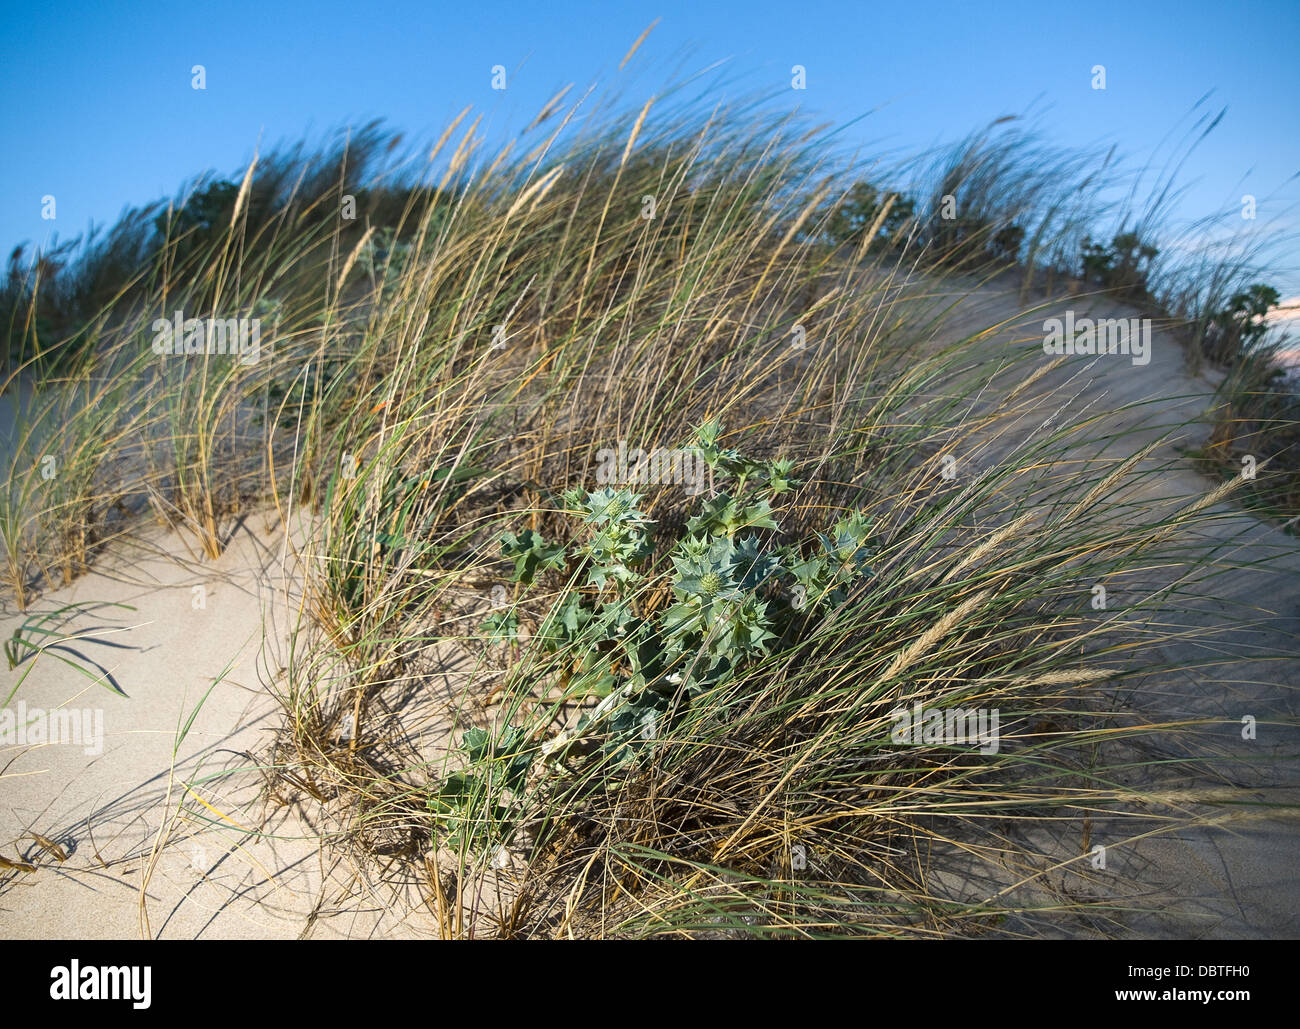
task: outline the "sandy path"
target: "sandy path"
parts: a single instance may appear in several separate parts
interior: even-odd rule
[[[1175,766],[1175,785],[1184,790],[1238,788],[1257,804],[1216,810],[1216,822],[1111,849],[1107,875],[1125,877],[1115,895],[1153,897],[1149,914],[1123,916],[1119,921],[1132,934],[1199,938],[1292,937],[1300,934],[1300,732],[1300,540],[1259,520],[1231,501],[1208,509],[1216,516],[1188,543],[1234,565],[1252,565],[1180,584],[1173,612],[1162,616],[1159,632],[1182,634],[1157,650],[1164,663],[1200,669],[1172,678],[1153,673],[1127,698],[1135,713],[1157,721],[1203,718],[1219,723],[1200,737],[1223,757],[1222,778],[1193,777],[1185,766]],[[1096,442],[1077,445],[1077,456],[1127,457],[1211,408],[1217,373],[1191,374],[1178,341],[1156,329],[1148,365],[1135,364],[1130,356],[1077,357],[1033,386],[1031,411],[998,441],[974,452],[977,469],[1008,449],[1011,442],[1040,430],[1044,418],[1062,426],[1092,418],[1087,435]],[[1072,308],[1076,317],[1137,317],[1137,311],[1093,298],[1064,299],[1030,315],[1021,311],[1010,290],[980,288],[942,333],[952,339],[1005,319],[1008,328],[982,345],[992,362],[1015,346],[1042,350],[1045,320]],[[1133,496],[1143,506],[1182,506],[1214,486],[1181,454],[1208,438],[1208,427],[1196,424],[1161,442],[1138,470],[1165,466],[1162,474],[1145,480]],[[1256,718],[1256,739],[1243,740],[1243,716]],[[1173,762],[1187,754],[1176,740],[1161,755]],[[1247,619],[1250,624],[1224,632],[1228,620]],[[1181,809],[1201,816],[1210,810],[1188,803]],[[1169,568],[1162,573],[1172,582],[1181,569]],[[1122,591],[1110,604],[1123,607]]]

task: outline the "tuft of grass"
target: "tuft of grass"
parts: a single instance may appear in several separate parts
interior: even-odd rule
[[[134,606],[108,602],[81,602],[64,606],[41,616],[32,615],[25,619],[4,643],[4,651],[10,671],[14,671],[31,659],[31,663],[16,680],[0,707],[7,706],[34,668],[40,657],[47,654],[68,665],[95,684],[118,693],[110,675],[67,644],[83,640],[91,640],[102,643],[102,637],[123,629],[98,627],[70,633],[62,632],[62,626],[77,614],[96,612],[105,607],[134,611]]]

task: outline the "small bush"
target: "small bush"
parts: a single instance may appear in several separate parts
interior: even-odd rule
[[[1233,295],[1225,308],[1210,316],[1202,346],[1207,357],[1214,362],[1230,366],[1244,353],[1254,348],[1261,342],[1268,328],[1263,318],[1268,311],[1279,303],[1280,295],[1276,289],[1265,284],[1257,283]]]
[[[1148,297],[1148,279],[1151,263],[1159,253],[1158,248],[1143,242],[1137,232],[1123,232],[1116,235],[1108,246],[1094,242],[1088,236],[1084,239],[1081,249],[1082,276],[1084,280],[1133,299],[1144,299]]]
[[[834,206],[826,221],[826,233],[835,243],[856,246],[861,243],[863,235],[880,220],[875,240],[889,247],[901,247],[906,241],[906,225],[914,218],[915,202],[903,194],[886,192],[865,181],[857,181],[845,198]],[[880,218],[886,203],[890,204],[888,211]]]

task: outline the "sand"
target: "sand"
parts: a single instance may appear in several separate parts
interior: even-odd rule
[[[0,895],[0,934],[11,938],[292,938],[308,932],[317,937],[410,934],[364,886],[330,874],[332,863],[319,844],[324,827],[311,828],[295,809],[264,808],[259,798],[268,735],[280,724],[281,709],[267,687],[280,668],[293,591],[282,565],[282,539],[273,514],[247,517],[218,561],[195,563],[175,534],[158,528],[129,546],[120,546],[91,573],[39,600],[32,610],[48,611],[69,603],[93,602],[102,606],[77,613],[66,629],[94,634],[67,645],[111,675],[121,694],[94,684],[73,669],[44,655],[16,698],[32,709],[103,709],[103,753],[90,756],[78,745],[0,746],[0,855],[36,863],[36,872],[14,874]],[[39,847],[28,834],[41,834],[68,852],[64,863]],[[25,616],[11,615],[0,626],[6,639]],[[193,722],[177,750],[179,731],[197,707]],[[111,603],[131,605],[135,612],[103,606]]]

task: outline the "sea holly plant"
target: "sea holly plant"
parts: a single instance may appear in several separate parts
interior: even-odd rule
[[[707,421],[696,430],[696,451],[714,474],[715,481],[719,478],[732,478],[736,479],[735,494],[744,494],[748,486],[763,489],[771,496],[777,496],[790,491],[796,483],[790,477],[794,462],[783,458],[770,461],[758,461],[747,459],[734,449],[719,447],[718,440],[723,427],[715,418]]]
[[[665,612],[662,621],[664,643],[670,655],[680,659],[681,668],[668,679],[676,678],[685,689],[697,692],[721,680],[737,662],[749,656],[767,653],[767,642],[775,637],[767,611],[767,603],[757,598],[783,568],[781,555],[761,552],[757,537],[748,536],[738,542],[726,535],[713,538],[694,536],[682,542],[672,559],[676,572],[671,585],[677,602]]]
[[[723,427],[714,419],[697,428],[697,452],[709,468],[714,482],[734,479],[734,486],[730,491],[723,489],[705,501],[700,512],[691,518],[687,525],[688,532],[706,536],[724,535],[731,537],[744,530],[777,529],[770,500],[791,490],[796,483],[791,477],[794,462],[782,459],[766,462],[747,459],[734,449],[720,447],[717,441]]]
[[[518,617],[512,612],[495,612],[485,620],[482,627],[489,641],[495,643],[516,643],[518,639]]]
[[[367,241],[358,258],[358,263],[373,280],[378,280],[387,293],[401,283],[405,269],[409,263],[413,249],[410,243],[399,240],[394,229],[389,226],[380,229]]]
[[[830,534],[817,533],[820,551],[791,565],[789,569],[803,591],[796,594],[800,609],[811,602],[813,609],[837,608],[845,602],[854,583],[873,573],[868,563],[871,550],[867,543],[870,526],[869,520],[856,512],[835,523]]]
[[[770,504],[767,500],[761,499],[745,504],[724,493],[706,500],[700,513],[692,517],[687,524],[688,531],[705,536],[720,535],[730,537],[746,529],[778,529]]]
[[[625,489],[569,490],[563,500],[577,524],[574,538],[567,544],[549,544],[533,531],[502,536],[502,554],[515,561],[515,580],[527,586],[546,570],[563,575],[569,586],[543,615],[529,645],[569,658],[560,684],[567,698],[600,698],[575,725],[541,745],[536,752],[550,772],[571,771],[575,762],[597,757],[616,767],[633,761],[701,696],[730,682],[765,657],[796,644],[819,620],[849,600],[854,589],[869,577],[869,520],[859,513],[850,514],[803,544],[782,541],[773,501],[797,487],[791,460],[755,461],[719,444],[722,426],[713,420],[697,429],[695,450],[713,471],[713,493],[702,499],[677,540],[656,540],[656,525],[637,507],[642,497]],[[498,640],[510,631],[499,617],[484,628]]]
[[[540,534],[530,528],[519,534],[507,533],[502,536],[501,549],[504,556],[513,560],[515,564],[514,581],[530,586],[540,570],[562,566],[565,554],[563,545],[548,545]]]
[[[622,591],[637,575],[636,570],[652,553],[653,526],[635,506],[640,497],[625,490],[607,489],[581,496],[581,491],[569,491],[564,498],[579,509],[583,524],[589,528],[589,537],[578,545],[578,557],[587,561],[587,582],[603,591],[611,582]]]
[[[485,729],[473,728],[463,734],[460,748],[467,767],[445,777],[429,798],[428,805],[443,832],[445,841],[453,849],[465,848],[477,851],[508,844],[517,824],[518,804],[533,757],[525,729],[507,725],[495,737]]]

